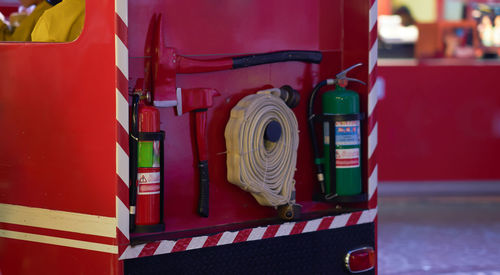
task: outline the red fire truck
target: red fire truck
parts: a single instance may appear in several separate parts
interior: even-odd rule
[[[377,133],[375,80],[377,63],[377,2],[373,0],[256,1],[226,0],[218,1],[86,0],[85,24],[79,39],[66,43],[0,42],[0,125],[2,132],[0,146],[0,274],[174,274],[239,273],[328,274],[376,274],[377,169]],[[359,150],[349,149],[349,162],[360,167],[361,191],[354,195],[325,194],[320,183],[325,175],[315,169],[325,161],[314,156],[308,125],[308,101],[314,87],[327,78],[326,85],[339,84],[340,72],[357,63],[364,64],[348,73],[367,85],[351,81],[346,87],[359,95],[359,113],[343,119],[356,119]],[[265,103],[288,104],[287,111],[297,122],[287,129],[290,118],[280,121],[281,113],[261,131],[251,128],[247,135],[257,134],[270,157],[288,135],[296,138],[291,163],[280,168],[286,157],[277,159],[277,178],[290,169],[289,185],[283,193],[287,203],[273,202],[265,191],[268,163],[260,173],[233,167],[235,158],[244,158],[258,149],[246,149],[233,156],[229,121],[236,117],[236,109],[250,95],[267,96]],[[238,186],[230,179],[233,172],[241,176],[254,173],[257,178]],[[5,14],[15,9],[16,1],[0,0],[0,11]],[[333,175],[342,154],[333,153]],[[242,146],[249,145],[246,135],[235,139]],[[311,108],[320,113],[319,99]],[[312,131],[321,136],[321,123]]]

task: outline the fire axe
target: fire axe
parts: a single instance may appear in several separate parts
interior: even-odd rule
[[[183,89],[176,87],[176,74],[185,74],[210,72],[242,68],[259,65],[290,61],[296,61],[319,64],[322,58],[322,53],[318,51],[281,51],[251,55],[227,57],[215,59],[195,59],[184,56],[178,54],[176,49],[171,47],[165,47],[161,21],[161,15],[154,14],[150,22],[146,38],[145,55],[152,58],[145,59],[145,87],[152,92],[154,105],[158,107],[176,107],[178,116],[191,111],[195,112],[196,128],[196,144],[198,151],[199,181],[200,187],[198,214],[203,217],[209,217],[209,186],[208,163],[207,133],[206,129],[207,119],[207,109],[213,106],[213,97],[221,95],[215,89],[207,88]]]

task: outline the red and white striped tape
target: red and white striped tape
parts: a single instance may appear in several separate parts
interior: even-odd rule
[[[377,215],[377,209],[373,209],[364,211],[334,216],[330,216],[307,221],[295,222],[253,228],[236,231],[226,231],[213,235],[179,239],[177,240],[166,240],[147,243],[134,246],[128,246],[124,252],[120,255],[120,260],[142,257],[172,253],[196,249],[237,243],[250,241],[254,241],[277,237],[287,236],[330,229],[338,228],[360,224],[370,223],[374,221]]]
[[[128,92],[128,40],[127,36],[128,24],[128,0],[115,0],[115,38],[116,86],[116,110],[117,130],[116,153],[117,192],[116,201],[117,229],[117,238],[119,255],[124,251],[129,242],[129,168],[129,115]]]
[[[378,57],[377,53],[378,49],[377,32],[377,16],[378,18],[377,0],[370,0],[369,23],[369,43],[370,47],[369,54],[369,75],[368,88],[369,92],[368,97],[368,146],[367,144],[368,152],[368,184],[369,208],[375,208],[377,205],[377,196],[378,170],[376,156],[378,136],[378,126],[376,114],[377,98],[378,92],[377,94],[378,85],[376,84],[377,72],[377,61]]]

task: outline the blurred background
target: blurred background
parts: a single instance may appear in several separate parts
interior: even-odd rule
[[[460,0],[378,0],[378,35],[379,55],[377,84],[378,90],[379,146],[383,149],[378,151],[379,171],[379,274],[500,274],[500,150],[500,1]]]

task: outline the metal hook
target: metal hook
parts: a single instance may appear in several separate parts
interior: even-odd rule
[[[362,84],[365,85],[366,85],[366,83],[360,80],[353,78],[346,78],[346,80],[351,81],[357,82]]]
[[[336,75],[336,78],[346,78],[346,74],[350,71],[355,68],[364,65],[361,63],[357,63],[359,64],[356,64],[348,68],[341,72]]]
[[[353,69],[355,68],[364,65],[361,63],[359,63],[352,66],[337,74],[336,77],[337,82],[339,82],[339,80],[345,80],[352,81],[360,83],[364,85],[366,85],[367,84],[362,81],[354,78],[351,78],[347,77],[347,73]]]

